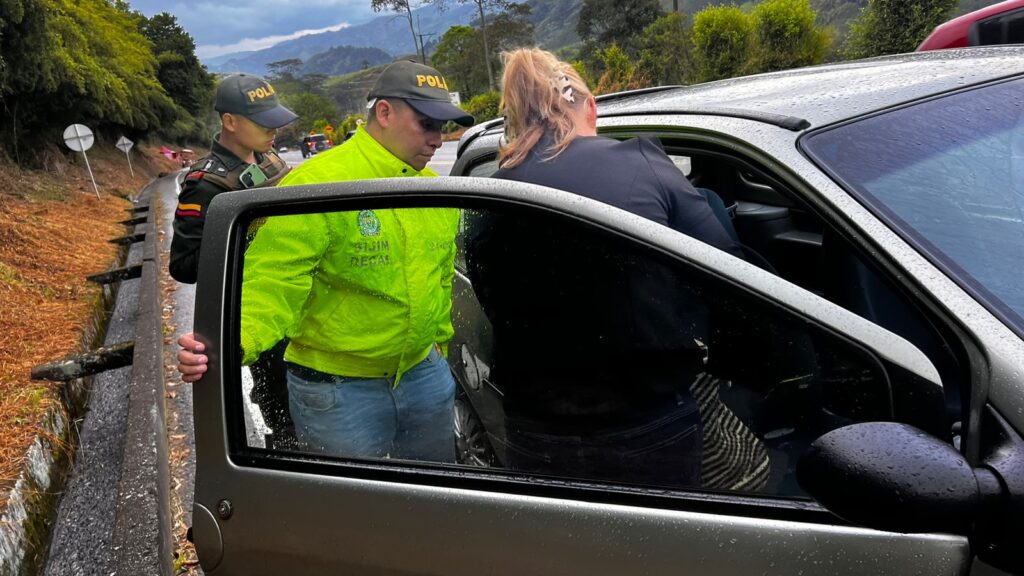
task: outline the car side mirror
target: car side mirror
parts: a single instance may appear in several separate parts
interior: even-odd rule
[[[910,425],[890,422],[871,422],[851,425],[829,432],[813,442],[797,465],[797,479],[802,488],[832,513],[853,523],[875,529],[905,533],[952,533],[970,536],[972,545],[980,557],[1002,569],[1017,573],[1024,569],[1024,554],[1018,545],[1024,532],[1024,445],[1019,442],[1006,442],[991,454],[980,467],[972,467],[964,457],[950,445]]]
[[[976,513],[988,491],[998,495],[998,481],[988,470],[973,470],[964,457],[948,444],[909,425],[889,422],[873,422],[851,425],[835,430],[815,440],[800,461],[797,470],[799,484],[821,504],[837,515],[852,522],[878,529],[905,533],[934,532],[967,533]]]

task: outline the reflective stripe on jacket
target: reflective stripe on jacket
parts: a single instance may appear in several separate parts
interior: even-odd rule
[[[425,357],[435,343],[447,344],[454,333],[451,321],[451,295],[459,217],[457,209],[428,208],[372,210],[272,217],[261,227],[246,252],[242,295],[241,342],[246,365],[287,335],[291,340],[285,360],[331,374],[360,377],[398,377]],[[301,164],[283,180],[280,186],[402,176],[437,176],[431,169],[418,171],[396,158],[361,128],[346,143]]]

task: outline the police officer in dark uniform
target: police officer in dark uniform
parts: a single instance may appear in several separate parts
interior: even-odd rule
[[[297,115],[281,105],[272,86],[260,77],[244,74],[227,76],[220,84],[216,93],[215,110],[221,115],[222,129],[213,139],[210,154],[193,163],[180,192],[173,225],[174,231],[170,255],[169,270],[172,277],[183,283],[195,283],[206,212],[213,197],[222,192],[275,185],[290,169],[272,148],[277,130],[297,119]],[[255,383],[251,399],[258,404],[268,425],[275,431],[267,437],[269,447],[283,447],[294,434],[294,427],[289,416],[283,357],[286,342],[282,342],[251,367]]]
[[[175,216],[169,268],[171,276],[182,283],[195,283],[199,252],[206,211],[212,198],[220,192],[274,185],[289,171],[287,165],[272,149],[277,130],[295,120],[298,116],[280,104],[272,86],[260,77],[237,73],[226,78],[219,85],[216,96],[215,109],[221,115],[222,129],[213,140],[210,154],[196,161],[185,178]]]

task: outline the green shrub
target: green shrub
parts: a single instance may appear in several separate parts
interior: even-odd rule
[[[472,115],[477,123],[482,122],[499,117],[499,106],[501,98],[500,94],[496,91],[481,94],[471,99],[462,105],[462,108]]]

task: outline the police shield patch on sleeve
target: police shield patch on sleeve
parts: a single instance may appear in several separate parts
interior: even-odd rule
[[[379,220],[375,213],[371,210],[363,210],[358,213],[357,220],[359,225],[360,231],[363,236],[375,236],[379,235],[381,225]]]

